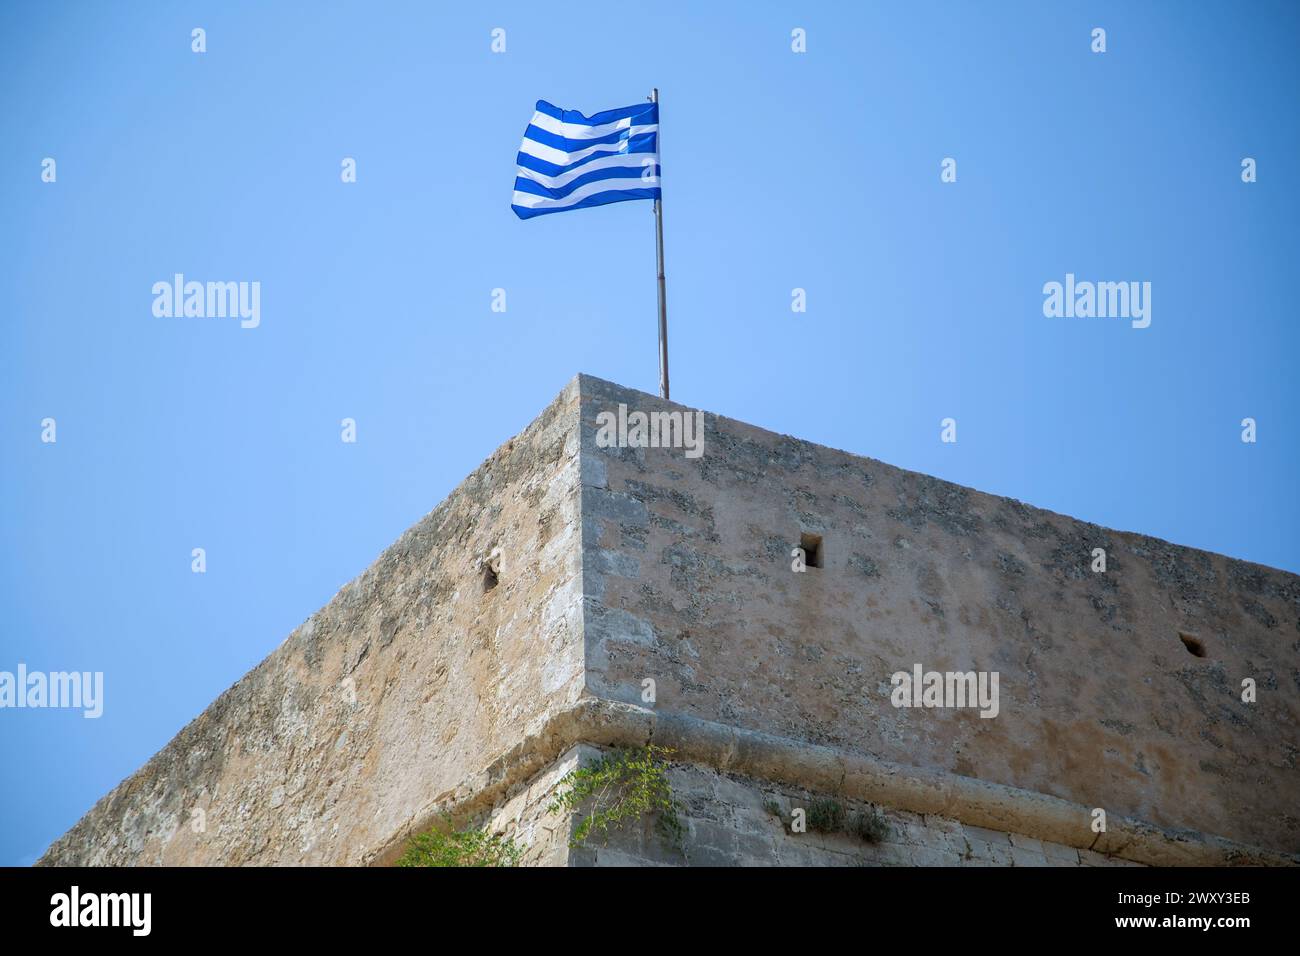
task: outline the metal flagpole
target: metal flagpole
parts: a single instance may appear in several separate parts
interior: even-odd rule
[[[656,228],[659,360],[661,397],[665,400],[669,399],[669,376],[665,285],[662,216],[662,198],[653,202]],[[651,101],[658,105],[658,90],[654,87],[650,97]],[[659,158],[659,137],[657,133],[656,146],[656,164]],[[661,170],[657,178],[662,192]]]

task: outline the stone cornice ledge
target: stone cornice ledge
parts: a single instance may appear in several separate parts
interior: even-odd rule
[[[938,815],[985,828],[1001,830],[1155,866],[1298,865],[1300,856],[1262,848],[1191,830],[1173,830],[1108,814],[1106,833],[1092,834],[1090,808],[1048,795],[953,774],[891,763],[853,752],[595,697],[584,697],[550,717],[539,732],[530,735],[481,771],[438,797],[407,821],[386,845],[365,855],[364,863],[385,866],[395,861],[411,836],[432,827],[443,813],[459,821],[472,818],[502,803],[572,747],[581,743],[602,746],[637,746],[652,742],[675,749],[674,759],[698,763],[714,769],[916,813]]]

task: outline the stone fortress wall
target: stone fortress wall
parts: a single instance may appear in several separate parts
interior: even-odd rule
[[[682,864],[1030,865],[1295,863],[1300,857],[1300,579],[1289,573],[1094,525],[706,413],[699,457],[677,448],[605,447],[599,415],[625,409],[692,414],[692,410],[588,376],[577,376],[546,410],[295,633],[51,847],[42,863],[386,864],[442,814],[506,831],[527,848],[524,863],[558,865]],[[686,836],[681,850],[665,849],[646,825],[597,846],[569,847],[576,817],[546,809],[562,774],[601,751],[650,742],[671,747]],[[998,715],[970,707],[894,707],[891,674],[922,671],[998,673]],[[790,833],[789,811],[821,798],[882,809],[890,835],[872,844],[842,834]],[[791,549],[803,544],[815,566],[793,572]],[[1094,548],[1106,550],[1106,572],[1092,571]],[[1241,700],[1246,677],[1258,688],[1255,702]],[[194,809],[204,811],[206,830],[193,832]],[[1106,832],[1093,829],[1096,809],[1106,811]]]

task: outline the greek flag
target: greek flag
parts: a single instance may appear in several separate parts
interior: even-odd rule
[[[660,199],[657,138],[658,104],[651,102],[602,112],[589,117],[577,111],[560,109],[545,101],[538,101],[517,157],[518,167],[511,208],[521,219],[568,210],[636,199]]]

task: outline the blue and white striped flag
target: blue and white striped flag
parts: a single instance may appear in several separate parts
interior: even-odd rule
[[[545,101],[538,101],[517,157],[518,167],[511,207],[521,219],[568,210],[628,200],[660,198],[657,133],[658,127],[658,104],[651,102],[602,112],[589,117],[577,111],[562,110]]]

